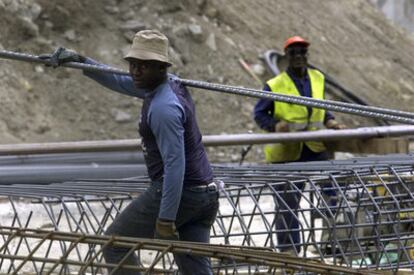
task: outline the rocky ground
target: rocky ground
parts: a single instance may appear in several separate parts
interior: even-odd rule
[[[70,0],[0,0],[0,48],[36,54],[50,52],[58,46],[71,48],[96,59],[126,69],[126,63],[121,59],[137,29],[156,28],[167,34],[171,42],[171,54],[174,64],[172,71],[181,77],[256,88],[261,86],[241,68],[239,61],[240,57],[262,70],[259,57],[267,48],[281,50],[283,42],[287,37],[298,34],[311,40],[310,61],[334,77],[342,84],[372,104],[401,110],[414,111],[411,103],[414,93],[414,57],[411,53],[414,45],[413,36],[392,24],[366,0],[337,1],[295,0],[247,0],[237,1],[215,0],[151,0],[112,0],[92,1]],[[80,72],[69,69],[52,69],[37,65],[13,61],[0,60],[0,143],[44,142],[136,138],[136,121],[140,108],[140,101],[106,91],[95,83],[84,78]],[[198,118],[203,134],[245,133],[249,131],[259,132],[250,115],[256,100],[243,97],[225,95],[199,90],[192,91],[198,110]],[[238,161],[240,148],[210,149],[210,158],[216,161]],[[371,124],[371,121],[352,116],[338,114],[338,118],[352,127]],[[260,146],[255,146],[247,160],[255,161],[262,158]],[[263,81],[270,76],[266,73],[262,73]]]

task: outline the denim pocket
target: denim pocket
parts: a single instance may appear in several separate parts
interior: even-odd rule
[[[212,201],[207,205],[205,206],[202,212],[203,214],[202,223],[207,226],[212,226],[214,223],[216,219],[217,214],[219,207],[219,201],[217,200],[213,201]]]
[[[205,205],[209,204],[215,201],[217,201],[218,197],[217,192],[197,192],[189,190],[184,190],[182,194],[182,202],[186,204],[191,204],[197,207],[201,207]]]
[[[205,226],[210,226],[214,223],[215,219],[218,209],[218,202],[216,193],[201,192],[196,192],[188,190],[184,190],[183,193],[177,218],[177,226],[191,222],[199,223]]]
[[[189,206],[199,207],[207,203],[208,203],[208,197],[206,192],[196,192],[189,190],[183,190],[181,202],[186,205]]]

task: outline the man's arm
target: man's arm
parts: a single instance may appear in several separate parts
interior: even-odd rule
[[[325,123],[329,120],[335,120],[335,117],[330,111],[326,110],[325,112],[324,123],[327,124]]]
[[[145,94],[145,91],[141,89],[137,89],[134,85],[132,77],[128,75],[120,75],[112,73],[103,72],[95,71],[83,71],[85,75],[91,78],[99,83],[104,86],[114,91],[127,95],[135,97],[144,98]],[[57,67],[64,63],[71,62],[75,62],[88,64],[100,66],[105,67],[109,67],[106,65],[98,62],[90,58],[85,57],[72,50],[69,50],[62,47],[58,47],[53,54],[45,54],[39,55],[39,58],[49,60],[49,66]]]
[[[134,85],[132,77],[129,75],[123,75],[105,72],[93,71],[83,71],[84,75],[94,80],[100,84],[112,90],[120,93],[126,95],[140,98],[144,98],[146,92],[142,89],[137,89]],[[106,65],[98,62],[90,58],[86,58],[84,63],[94,65],[105,67]]]
[[[336,121],[335,116],[329,111],[327,110],[325,111],[324,124],[327,129],[333,129],[337,130],[344,129],[348,128],[343,124]]]
[[[274,117],[274,101],[267,99],[259,99],[256,104],[254,108],[254,118],[257,124],[260,128],[265,130],[269,132],[274,132],[275,130],[275,125],[277,121]],[[271,92],[269,87],[270,86],[266,85],[262,90],[267,91]]]
[[[163,188],[159,214],[158,218],[165,221],[175,221],[180,202],[183,185],[185,169],[184,127],[185,117],[184,111],[177,98],[163,101],[163,104],[156,104],[160,102],[152,102],[148,116],[148,122],[154,134],[162,159],[164,166]]]

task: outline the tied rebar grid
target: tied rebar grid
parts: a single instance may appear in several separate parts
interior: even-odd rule
[[[19,274],[24,271],[24,267],[28,264],[41,264],[40,274],[105,274],[102,270],[112,268],[109,274],[115,274],[117,269],[121,268],[146,274],[174,274],[174,269],[165,265],[163,258],[168,257],[168,253],[186,253],[194,255],[210,257],[213,261],[226,262],[228,267],[232,266],[233,274],[238,274],[238,264],[245,263],[256,265],[255,274],[280,274],[280,270],[301,271],[314,274],[379,274],[378,272],[366,270],[362,272],[348,268],[329,265],[319,261],[307,259],[299,259],[294,256],[275,252],[265,248],[244,247],[223,245],[200,244],[187,242],[179,242],[114,236],[92,235],[31,229],[22,229],[11,227],[0,227],[0,234],[6,239],[0,248],[0,256],[2,260],[10,263],[11,269],[7,274]],[[108,246],[119,247],[129,249],[128,254],[143,251],[153,252],[155,255],[147,266],[142,265],[138,266],[129,265],[121,261],[115,264],[102,262],[102,250]],[[21,242],[27,242],[35,244],[31,250],[25,251],[24,255],[20,254],[13,255],[3,252],[8,252]],[[60,255],[55,253],[47,257],[43,256],[44,251],[57,250],[61,247],[65,247]]]
[[[414,205],[413,158],[409,156],[399,156],[394,158],[369,158],[354,160],[240,167],[218,166],[214,168],[215,176],[226,183],[225,189],[220,192],[220,209],[211,234],[211,242],[215,244],[234,245],[248,247],[266,247],[277,251],[293,247],[294,242],[289,233],[283,244],[277,242],[277,233],[299,232],[300,241],[292,252],[298,256],[344,267],[395,270],[413,269],[414,265]],[[18,227],[22,229],[38,228],[82,234],[100,235],[132,198],[146,189],[149,180],[145,177],[117,180],[87,180],[48,185],[20,185],[0,186],[0,193],[3,197],[1,226]],[[23,238],[12,248],[3,249],[3,259],[0,263],[1,272],[13,272],[18,266],[12,261],[6,261],[5,255],[18,255],[33,251],[36,245]],[[256,263],[247,264],[229,260],[213,262],[216,271],[239,270],[252,274],[262,267]],[[69,246],[61,241],[58,246],[44,250],[43,257],[64,256]],[[85,259],[86,255],[95,255],[100,247],[92,245],[85,247],[86,251],[76,250],[77,262]],[[172,256],[162,257],[161,269],[173,270]],[[27,268],[39,273],[45,266],[33,261],[26,261]],[[153,259],[139,249],[143,266],[150,266]],[[298,222],[298,227],[293,230],[291,223]],[[2,234],[3,243],[7,242],[8,237]],[[276,227],[276,223],[283,224],[285,229]]]

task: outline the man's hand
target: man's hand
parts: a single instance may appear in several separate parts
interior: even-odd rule
[[[326,128],[331,129],[338,130],[342,129],[346,129],[347,128],[346,125],[340,123],[333,119],[328,120],[325,124]]]
[[[275,128],[275,132],[288,132],[290,131],[289,126],[289,124],[285,121],[278,121],[280,122],[276,123]]]
[[[179,240],[179,235],[177,231],[176,232],[175,222],[173,221],[166,221],[158,219],[157,219],[156,223],[155,238],[158,239],[175,240]]]
[[[55,68],[59,66],[64,63],[71,62],[76,62],[83,63],[87,60],[86,59],[85,57],[79,54],[74,51],[66,49],[62,47],[59,47],[54,53],[50,54],[45,54],[39,55],[39,58],[42,59],[47,60],[50,64],[46,64]]]

